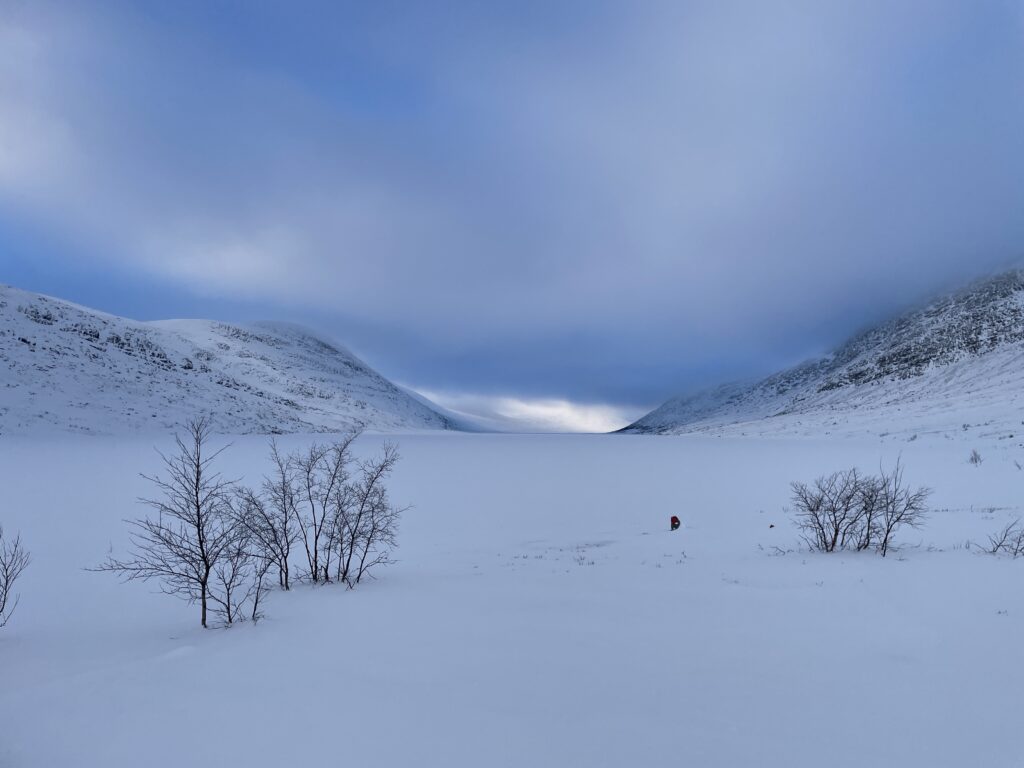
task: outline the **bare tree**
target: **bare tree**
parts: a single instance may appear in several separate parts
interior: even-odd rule
[[[972,449],[971,453],[968,459],[969,463],[975,466],[979,466],[983,461],[983,459],[981,455],[976,449]]]
[[[252,597],[256,584],[254,563],[255,559],[249,551],[250,540],[243,529],[235,529],[221,555],[214,565],[209,593],[212,612],[220,618],[227,627],[243,618],[246,605]]]
[[[255,622],[263,618],[262,607],[263,599],[268,589],[266,580],[266,576],[273,563],[269,558],[253,557],[253,576],[248,593],[251,604],[250,618]]]
[[[237,526],[229,544],[214,567],[209,593],[212,612],[219,617],[226,627],[249,618],[256,622],[263,617],[263,601],[268,591],[267,572],[278,563],[239,521],[241,515],[236,515]]]
[[[860,480],[857,503],[859,511],[857,520],[853,528],[853,548],[860,552],[870,548],[878,538],[880,530],[879,520],[881,515],[880,503],[884,485],[879,477],[863,476]]]
[[[884,558],[890,547],[894,533],[903,526],[918,528],[923,524],[927,511],[926,503],[931,491],[924,486],[913,491],[905,482],[902,462],[898,459],[893,469],[887,473],[883,470],[879,478],[880,491],[878,505],[880,513],[878,517],[880,536],[877,546],[878,551]]]
[[[791,484],[793,504],[797,514],[797,524],[805,541],[811,548],[827,552],[845,548],[848,539],[855,528],[862,511],[858,506],[861,478],[856,468],[817,478],[810,486],[797,481]]]
[[[351,461],[350,447],[361,432],[352,431],[333,444],[314,444],[306,451],[292,456],[291,461],[298,478],[301,499],[296,507],[295,515],[307,559],[309,577],[314,583],[329,580],[331,556],[335,548],[332,540],[334,515],[339,493],[343,491],[348,479],[348,467]]]
[[[801,533],[801,537],[812,550],[829,551],[833,540],[828,531],[824,511],[825,497],[821,486],[825,478],[819,478],[813,485],[795,481],[791,483],[792,502],[794,507],[797,527]]]
[[[3,528],[0,526],[0,627],[5,626],[19,603],[20,595],[16,595],[13,590],[17,580],[30,563],[31,559],[29,552],[22,545],[19,533],[12,538],[5,538]]]
[[[224,449],[207,452],[211,426],[208,418],[200,417],[188,423],[185,439],[176,435],[177,454],[169,457],[161,453],[167,478],[142,476],[154,484],[162,494],[161,498],[140,500],[157,511],[156,519],[145,518],[128,522],[131,527],[132,557],[124,561],[112,556],[95,570],[115,572],[125,580],[158,580],[164,593],[201,604],[201,626],[207,627],[212,578],[221,559],[235,542],[238,530],[230,505],[233,484],[211,470],[211,465]]]
[[[407,508],[395,507],[389,503],[386,492],[375,494],[360,542],[360,546],[358,566],[355,572],[354,584],[358,584],[361,580],[373,567],[391,563],[391,550],[397,546],[397,535],[398,525],[401,515]]]
[[[244,487],[238,489],[238,520],[249,538],[252,552],[263,560],[268,561],[266,569],[277,567],[279,586],[285,590],[290,589],[290,560],[292,547],[299,539],[299,516],[297,506],[299,491],[293,463],[280,454],[276,442],[271,440],[271,456],[274,468],[271,475],[264,478],[260,493]]]
[[[337,508],[338,514],[336,525],[339,543],[339,577],[351,587],[359,583],[372,567],[390,562],[390,551],[396,544],[397,526],[403,509],[396,508],[390,502],[385,484],[399,458],[397,446],[386,442],[379,457],[360,462],[358,477],[347,488],[344,497],[344,505]]]
[[[902,461],[898,460],[891,472],[881,468],[879,476],[863,475],[853,469],[820,477],[811,484],[797,482],[790,484],[797,525],[806,544],[813,549],[826,552],[846,549],[863,550],[873,547],[884,557],[891,547],[894,534],[901,526],[918,527],[923,523],[926,512],[926,502],[931,490],[923,487],[913,490],[904,482]]]

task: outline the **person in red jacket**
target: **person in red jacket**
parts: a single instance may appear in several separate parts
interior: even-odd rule
[[[681,525],[680,520],[676,515],[672,515],[670,519],[671,530],[674,531],[678,529]]]

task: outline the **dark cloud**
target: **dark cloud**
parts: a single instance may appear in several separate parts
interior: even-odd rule
[[[474,3],[416,4],[17,4],[0,15],[0,203],[5,221],[19,221],[18,248],[30,249],[32,228],[65,245],[44,257],[160,286],[162,306],[181,293],[212,306],[222,300],[311,321],[350,342],[386,372],[423,389],[645,406],[690,385],[766,371],[821,351],[859,327],[951,285],[1024,256],[1024,13],[1015,2],[900,2],[896,3],[744,2],[519,4],[501,11]],[[78,294],[91,294],[87,268]]]

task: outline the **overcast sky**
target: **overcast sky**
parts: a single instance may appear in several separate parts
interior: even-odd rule
[[[762,374],[823,352],[852,332],[949,287],[1024,257],[1024,3],[1019,0],[792,2],[363,2],[2,2],[0,9],[0,281],[141,319],[186,316],[303,321],[346,344],[389,377],[462,410],[566,429],[616,427],[673,394],[726,379]]]

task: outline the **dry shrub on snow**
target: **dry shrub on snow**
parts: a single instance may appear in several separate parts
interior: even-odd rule
[[[1024,556],[1024,529],[1021,525],[1021,521],[1017,519],[1007,525],[997,533],[989,537],[989,547],[987,551],[991,554],[1005,554],[1015,558]]]
[[[797,525],[806,544],[812,549],[825,552],[844,550],[860,551],[872,548],[884,557],[890,551],[895,533],[902,527],[918,528],[923,524],[927,510],[926,502],[931,490],[923,487],[914,490],[905,482],[902,462],[898,460],[893,470],[882,469],[878,475],[864,475],[855,468],[819,477],[811,483],[795,482],[791,484],[793,509]]]

